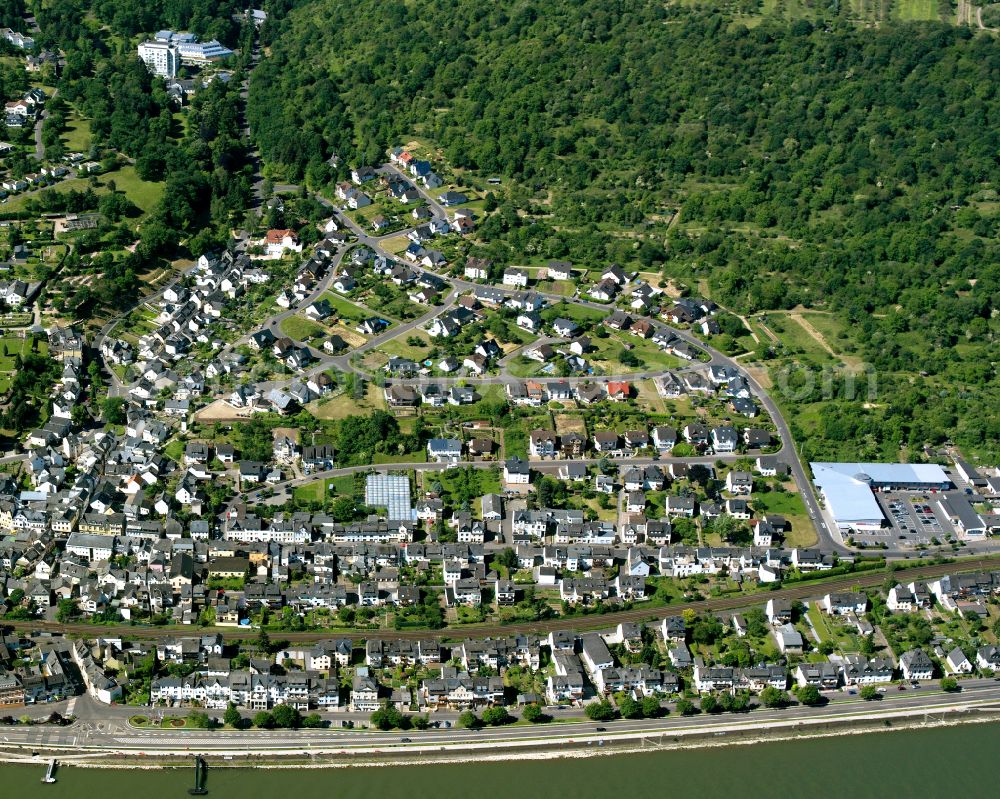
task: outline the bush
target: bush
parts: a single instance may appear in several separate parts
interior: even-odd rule
[[[683,716],[690,716],[695,714],[696,709],[693,703],[686,699],[679,699],[676,705],[676,709],[679,714]]]
[[[409,727],[409,719],[394,706],[387,702],[378,710],[371,714],[370,719],[370,725],[380,730],[386,731],[397,728],[404,729]]]
[[[860,697],[866,701],[870,701],[879,699],[881,695],[875,685],[866,685],[861,687],[860,692]]]
[[[273,716],[276,726],[283,728],[296,729],[302,725],[302,717],[300,712],[296,708],[282,704],[275,707],[273,711]]]
[[[594,721],[607,721],[615,718],[615,710],[609,701],[605,699],[599,702],[593,702],[587,706],[585,712],[588,718]]]
[[[482,717],[482,721],[489,726],[501,726],[510,723],[514,718],[508,713],[507,708],[500,706],[486,708],[483,712]]]
[[[641,705],[642,715],[646,718],[658,718],[664,714],[664,709],[661,705],[659,697],[654,696],[647,696],[642,699]]]
[[[944,677],[940,682],[940,686],[943,691],[950,692],[956,692],[960,690],[958,682],[954,677]]]
[[[457,721],[457,725],[462,728],[472,729],[481,725],[480,719],[471,711],[468,710],[461,713]]]
[[[521,714],[522,719],[531,723],[539,723],[544,721],[548,718],[544,713],[539,705],[533,703],[525,706]]]
[[[275,725],[275,720],[273,714],[267,711],[259,711],[253,718],[253,726],[254,726],[260,729],[273,729]]]
[[[622,717],[626,719],[637,719],[643,716],[642,706],[630,696],[624,696],[618,703],[618,708]]]
[[[192,711],[187,718],[187,726],[196,729],[211,729],[215,726],[213,720],[205,713],[201,711]]]
[[[801,704],[808,706],[816,706],[822,704],[824,700],[818,689],[815,686],[807,685],[797,689],[796,694]]]
[[[767,708],[781,708],[788,704],[789,698],[786,692],[772,686],[768,686],[762,690],[760,696],[762,704]]]
[[[233,703],[229,703],[223,717],[224,724],[234,727],[238,727],[241,726],[242,718],[239,711]]]

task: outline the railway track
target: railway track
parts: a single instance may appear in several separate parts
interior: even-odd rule
[[[588,630],[609,628],[623,622],[650,623],[691,610],[700,613],[714,613],[744,609],[773,598],[796,600],[811,598],[828,592],[880,586],[889,576],[901,582],[938,577],[951,573],[980,571],[1000,567],[1000,555],[886,571],[882,569],[847,575],[836,579],[804,582],[768,592],[745,594],[672,604],[660,607],[640,607],[597,615],[577,616],[514,624],[481,624],[441,629],[367,630],[350,629],[296,632],[292,631],[267,630],[274,637],[292,643],[307,643],[339,636],[358,639],[455,640],[506,636],[514,634],[541,634],[564,629]],[[250,640],[256,637],[257,629],[227,627],[108,625],[38,621],[5,622],[7,627],[20,631],[43,631],[79,637],[118,637],[140,639],[156,639],[171,635],[193,635],[208,631],[220,633],[226,641]]]

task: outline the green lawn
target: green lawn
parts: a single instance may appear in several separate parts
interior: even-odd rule
[[[940,16],[938,12],[939,4],[934,0],[895,0],[892,5],[892,16],[898,19],[906,21],[940,21]]]
[[[97,178],[98,185],[95,191],[99,195],[109,193],[108,182],[114,181],[116,190],[122,192],[139,208],[146,214],[153,209],[162,196],[165,184],[161,182],[147,182],[140,180],[132,166],[126,166],[119,170],[102,175]],[[51,190],[67,194],[70,190],[85,191],[90,185],[90,178],[74,178],[67,180],[59,181]],[[4,207],[5,212],[24,210],[29,199],[37,196],[37,192],[26,192],[26,193],[10,198]]]
[[[786,535],[786,546],[799,547],[814,545],[816,541],[816,535],[814,526],[808,516],[804,503],[798,493],[769,492],[755,492],[750,499],[750,503],[756,515],[771,514],[778,514],[784,516],[789,523],[791,528]]]
[[[101,178],[101,182],[106,185],[109,180],[114,180],[117,190],[124,192],[133,203],[147,213],[158,203],[163,194],[165,186],[164,182],[149,182],[141,180],[132,166],[126,166],[113,173],[109,173]]]
[[[592,337],[592,343],[598,350],[586,357],[599,364],[609,373],[628,373],[636,371],[648,371],[678,368],[683,363],[680,359],[663,351],[651,341],[626,334],[612,333],[607,339]],[[619,361],[620,354],[627,344],[631,347],[631,351],[642,363],[637,366],[624,366]]]
[[[67,127],[61,138],[66,148],[71,152],[80,152],[86,154],[90,150],[91,136],[90,121],[80,118],[75,112],[68,118]]]
[[[316,480],[295,488],[293,492],[293,498],[298,503],[306,504],[312,502],[322,502],[329,496],[351,496],[355,495],[354,478],[351,474],[335,478]]]
[[[296,487],[293,491],[293,497],[296,502],[304,504],[311,502],[321,502],[325,499],[326,493],[326,480],[318,480]]]
[[[280,324],[281,331],[291,338],[301,342],[315,337],[325,333],[325,329],[320,325],[302,316],[294,315],[283,320]]]
[[[431,347],[430,338],[424,331],[419,329],[410,332],[403,336],[389,340],[379,347],[379,351],[383,352],[390,356],[407,358],[417,361],[425,359]],[[415,337],[424,342],[424,346],[420,347],[407,343],[407,339]]]
[[[15,359],[17,355],[26,356],[32,351],[32,339],[8,336],[0,338],[0,372],[12,372],[15,367]],[[40,355],[48,355],[48,343],[39,339],[36,349]]]
[[[604,319],[608,314],[602,310],[574,303],[557,303],[543,310],[541,314],[544,319],[550,322],[557,318],[566,318],[578,323],[597,322]]]
[[[810,603],[807,615],[813,627],[821,642],[830,641],[836,643],[837,639],[826,623],[825,614],[819,609],[818,603]]]
[[[385,411],[386,405],[382,388],[369,383],[366,390],[366,395],[362,400],[349,394],[342,393],[330,398],[325,398],[309,403],[307,410],[318,419],[329,420],[341,419],[351,415],[364,414],[376,409]]]
[[[172,460],[176,462],[180,462],[183,456],[185,448],[185,443],[177,438],[168,443],[164,449],[164,455]]]
[[[511,374],[516,377],[532,377],[541,374],[545,365],[536,361],[519,356],[508,363],[508,368]]]
[[[794,319],[788,316],[780,314],[766,314],[764,323],[778,338],[791,355],[795,355],[822,366],[833,361],[833,357]]]
[[[422,449],[417,451],[392,455],[384,453],[375,453],[373,459],[373,464],[412,463],[425,463],[427,459],[426,449]]]
[[[361,308],[338,294],[331,292],[327,292],[322,295],[322,299],[327,299],[340,318],[352,322],[360,322],[370,315],[366,310]]]
[[[27,356],[32,350],[32,338],[22,339],[18,337],[6,336],[0,339],[0,394],[5,394],[10,388],[16,371],[15,360],[18,355]],[[48,344],[43,340],[38,340],[35,350],[42,355],[48,355]]]

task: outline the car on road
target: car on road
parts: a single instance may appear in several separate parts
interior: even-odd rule
[[[606,728],[602,726],[599,726],[595,728],[596,733],[597,732],[605,732]]]
[[[400,740],[401,743],[411,743],[412,741],[410,738],[406,737],[402,737]]]

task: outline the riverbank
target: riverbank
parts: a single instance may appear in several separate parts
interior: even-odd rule
[[[443,765],[587,758],[637,754],[653,751],[674,751],[772,744],[785,742],[1000,722],[1000,707],[964,707],[960,706],[809,721],[795,718],[786,723],[762,726],[739,719],[725,726],[679,728],[615,734],[613,727],[601,733],[584,732],[570,739],[547,739],[540,727],[538,739],[484,743],[471,741],[466,745],[435,746],[417,741],[395,750],[391,748],[398,739],[394,738],[362,748],[339,746],[323,747],[320,741],[303,742],[298,747],[254,752],[194,745],[181,752],[160,753],[114,750],[80,751],[39,748],[37,758],[0,749],[0,762],[15,764],[40,763],[54,756],[65,766],[106,769],[175,769],[188,767],[193,754],[202,754],[209,760],[211,768],[297,769],[384,768],[432,764]]]
[[[210,799],[237,799],[289,795],[299,799],[357,799],[403,792],[412,799],[466,799],[472,790],[488,799],[516,790],[520,799],[550,799],[554,791],[580,799],[605,799],[609,790],[627,790],[632,799],[662,799],[665,790],[683,796],[739,796],[745,799],[792,799],[844,795],[857,799],[883,799],[887,795],[925,797],[992,796],[1000,771],[994,754],[1000,745],[1000,723],[897,729],[893,735],[844,735],[766,742],[751,746],[711,747],[673,751],[650,749],[638,754],[617,753],[614,757],[551,758],[505,763],[467,760],[448,764],[420,761],[381,768],[252,768],[218,768],[210,759],[207,782]],[[0,765],[0,783],[11,796],[44,796],[48,799],[77,799],[80,795],[135,794],[147,799],[178,799],[193,783],[193,765],[190,758],[179,768],[151,769],[60,768],[56,773],[57,783],[38,788],[46,767],[42,761],[25,766]]]

